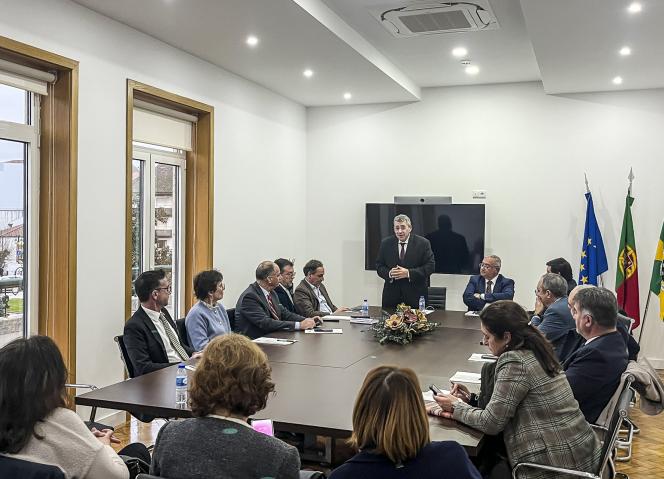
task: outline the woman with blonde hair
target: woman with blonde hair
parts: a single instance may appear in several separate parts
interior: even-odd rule
[[[269,394],[274,390],[274,384],[271,380],[271,369],[265,354],[257,345],[244,336],[232,333],[215,337],[206,347],[195,371],[189,393],[191,408],[194,418],[167,423],[159,432],[153,454],[151,474],[182,479],[209,477],[237,478],[262,477],[299,478],[300,461],[297,449],[275,438],[253,430],[248,422],[248,417],[265,408]]]
[[[455,441],[430,442],[429,426],[422,395],[417,377],[411,369],[388,366],[380,366],[370,371],[367,375],[357,397],[353,411],[353,431],[350,441],[353,446],[359,450],[358,454],[332,472],[329,479],[364,478],[394,479],[416,477],[420,479],[481,479],[480,474],[472,464],[463,448]]]

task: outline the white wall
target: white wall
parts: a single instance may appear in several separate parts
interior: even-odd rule
[[[630,166],[635,170],[633,218],[640,263],[641,304],[645,304],[656,244],[664,218],[664,160],[660,143],[664,128],[664,90],[555,96],[545,95],[539,82],[495,85],[426,89],[421,103],[309,108],[307,116],[307,181],[310,187],[307,191],[307,254],[326,263],[326,282],[336,302],[354,306],[365,296],[379,304],[382,282],[374,272],[364,271],[364,204],[368,202],[391,202],[395,195],[452,195],[455,203],[472,203],[473,189],[486,189],[486,253],[500,255],[503,261],[503,273],[516,281],[516,300],[527,307],[533,306],[535,285],[548,260],[562,255],[574,265],[578,261],[585,217],[585,191],[583,173],[587,172],[610,264],[609,272],[604,275],[605,285],[614,288],[616,258]],[[660,360],[659,366],[664,368],[664,324],[656,318],[656,303],[648,316],[642,345],[647,356]],[[465,309],[460,297],[468,276],[434,275],[431,284],[447,286],[448,309]]]
[[[60,0],[1,0],[0,28],[1,35],[80,61],[78,196],[77,380],[103,386],[123,379],[123,369],[112,337],[122,332],[124,320],[125,131],[126,79],[130,78],[215,106],[215,166],[214,265],[221,268],[227,285],[225,304],[232,306],[243,289],[253,280],[255,267],[262,260],[285,256],[304,257],[305,208],[301,200],[305,186],[306,114],[303,107],[252,83],[71,2]],[[288,205],[288,213],[275,213],[274,207],[281,203]],[[274,178],[288,178],[286,185]]]

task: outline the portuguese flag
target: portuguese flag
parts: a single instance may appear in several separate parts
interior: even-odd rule
[[[656,254],[654,262],[652,276],[649,290],[659,297],[660,304],[659,315],[660,319],[664,321],[664,223],[662,229],[658,243]]]
[[[634,199],[629,192],[626,198],[625,209],[618,255],[616,275],[616,289],[619,309],[621,308],[626,311],[628,317],[634,319],[633,329],[640,325],[639,291],[638,280],[638,267],[631,209]]]

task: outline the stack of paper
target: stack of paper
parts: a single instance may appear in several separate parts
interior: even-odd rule
[[[467,383],[480,384],[480,380],[481,376],[479,373],[466,372],[458,371],[450,378],[450,382],[455,383]]]
[[[333,329],[309,329],[305,330],[305,333],[310,334],[342,334],[343,330],[340,328],[337,328]]]
[[[288,345],[292,344],[298,340],[292,339],[287,339],[267,337],[261,337],[253,340],[254,343],[260,344],[283,345]]]
[[[479,317],[479,312],[475,311],[469,311],[465,313],[466,318],[467,317]]]
[[[352,320],[352,317],[347,315],[336,315],[332,314],[322,317],[323,321],[330,319],[334,319],[339,320],[343,319],[344,320]]]
[[[474,353],[472,353],[468,360],[470,361],[485,362],[494,362],[498,359],[497,357],[490,354]]]
[[[367,318],[352,318],[349,323],[357,324],[361,324],[370,325],[378,322],[378,320],[377,319]]]

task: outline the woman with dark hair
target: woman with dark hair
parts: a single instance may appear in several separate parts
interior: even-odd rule
[[[368,373],[358,394],[353,411],[353,431],[350,442],[360,452],[331,473],[330,479],[362,478],[367,479],[417,478],[422,479],[481,479],[480,474],[472,464],[463,448],[455,441],[430,442],[429,427],[420,386],[413,370],[394,366],[379,366]]]
[[[502,431],[511,468],[518,462],[529,462],[590,472],[596,470],[599,464],[601,450],[598,440],[580,410],[565,376],[550,344],[534,326],[529,325],[526,311],[514,301],[498,301],[490,305],[480,313],[481,326],[485,342],[493,355],[497,356],[494,390],[484,409],[475,408],[453,395],[438,395],[434,398],[440,407],[429,411],[434,415],[445,415],[450,412],[453,418],[485,433],[494,435]],[[557,473],[525,468],[520,471],[519,478],[546,479],[558,477]]]
[[[231,478],[255,478],[268,477],[294,479],[299,477],[300,458],[297,449],[275,438],[254,430],[248,423],[248,417],[265,408],[269,394],[275,389],[271,379],[271,370],[265,353],[254,343],[246,337],[238,334],[227,334],[213,339],[203,351],[202,359],[197,365],[189,391],[190,405],[194,418],[170,422],[162,427],[156,441],[150,474],[181,479],[208,477]]]
[[[572,269],[570,263],[566,260],[561,257],[550,260],[546,263],[547,269],[547,273],[555,273],[560,275],[566,280],[567,284],[567,293],[568,295],[577,284],[573,277]]]
[[[58,466],[67,478],[106,479],[129,479],[129,471],[123,461],[109,445],[116,441],[112,436],[112,430],[97,431],[88,429],[82,419],[73,411],[67,408],[65,386],[67,371],[61,354],[53,340],[45,336],[34,336],[27,339],[15,339],[0,350],[0,453],[15,458],[31,462]],[[151,457],[144,445],[130,445],[132,453],[149,463]]]
[[[217,336],[230,333],[231,329],[228,313],[219,301],[223,298],[225,287],[222,274],[216,270],[200,271],[194,278],[193,283],[195,296],[199,301],[192,306],[185,319],[185,324],[190,343],[195,351],[202,351],[212,338]]]

